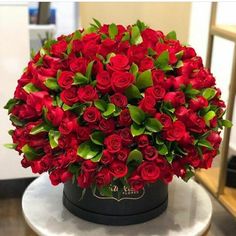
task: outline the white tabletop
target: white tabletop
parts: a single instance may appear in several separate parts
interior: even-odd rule
[[[63,207],[62,200],[62,196],[63,184],[56,187],[51,186],[47,174],[43,174],[29,185],[24,194],[22,201],[23,212],[26,220],[30,227],[39,235],[52,236],[138,236],[185,236],[189,235],[194,236],[202,235],[209,227],[212,213],[212,206],[211,201],[207,193],[202,187],[192,180],[187,183],[175,178],[173,182],[169,187],[169,204],[165,213],[154,219],[145,223],[128,226],[106,226],[88,222],[77,217],[71,214],[68,210]]]

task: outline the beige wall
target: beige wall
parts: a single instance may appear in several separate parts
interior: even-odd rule
[[[124,25],[132,24],[138,19],[142,20],[151,27],[158,29],[161,29],[164,33],[168,33],[174,29],[177,33],[178,38],[183,42],[188,42],[190,15],[191,3],[117,3],[80,3],[79,10],[79,22],[80,26],[84,27],[88,26],[91,21],[92,23],[92,18],[95,18],[99,20],[104,23],[112,23],[110,22],[126,24]]]

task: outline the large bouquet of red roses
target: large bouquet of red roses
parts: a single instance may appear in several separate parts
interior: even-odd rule
[[[11,120],[16,129],[9,132],[12,136],[13,142],[9,147],[13,147],[23,156],[22,163],[23,167],[31,167],[34,173],[42,173],[48,171],[53,185],[70,180],[76,181],[81,188],[96,187],[104,194],[109,194],[110,187],[115,184],[131,186],[135,191],[143,188],[145,184],[153,183],[159,180],[169,183],[174,175],[187,180],[192,176],[195,168],[210,168],[213,158],[217,155],[221,139],[219,130],[224,126],[230,127],[231,123],[223,118],[225,103],[220,99],[221,93],[215,86],[215,79],[208,69],[203,67],[202,60],[191,47],[182,45],[177,39],[174,31],[166,35],[159,31],[153,30],[140,21],[133,25],[126,27],[114,24],[106,25],[95,20],[89,29],[78,30],[70,35],[60,37],[56,40],[48,40],[39,52],[32,59],[19,80],[13,97],[5,107],[9,112]]]

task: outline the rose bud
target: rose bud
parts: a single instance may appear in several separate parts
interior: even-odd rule
[[[60,40],[62,41],[59,41],[51,46],[51,54],[58,57],[61,57],[64,52],[65,52],[67,48],[67,44],[65,40]]]
[[[61,181],[62,183],[66,183],[67,181],[71,180],[73,175],[71,175],[73,174],[66,170],[62,172],[61,175]]]
[[[120,93],[115,93],[114,95],[110,96],[110,102],[117,106],[121,108],[125,108],[127,106],[128,102],[127,97],[124,95]]]
[[[155,85],[157,86],[147,88],[145,91],[145,97],[148,96],[154,97],[156,101],[159,101],[163,99],[165,95],[166,92],[164,88],[161,86]]]
[[[82,173],[78,176],[77,181],[78,184],[80,188],[86,188],[90,187],[90,186],[92,182],[92,177],[90,173],[89,172],[85,172],[83,173]]]
[[[114,71],[125,71],[129,70],[130,67],[129,62],[129,58],[127,56],[118,54],[116,55],[112,57],[111,56],[110,62],[107,66],[108,69]]]
[[[121,150],[122,144],[122,140],[120,136],[116,134],[113,134],[105,138],[104,144],[105,144],[107,148],[110,153],[115,153]]]
[[[52,108],[48,109],[47,114],[47,116],[46,114],[48,120],[52,123],[53,126],[58,127],[60,124],[62,120],[64,113],[64,111],[59,107],[50,107]]]
[[[179,177],[183,177],[182,178],[186,175],[186,170],[184,166],[179,161],[175,160],[172,162],[172,170],[173,170],[175,175]]]
[[[90,107],[86,108],[83,114],[83,118],[86,122],[90,123],[94,123],[98,122],[101,118],[101,114],[99,110],[95,107]]]
[[[154,98],[155,97],[150,96],[146,96],[140,101],[139,106],[143,111],[151,115],[151,116],[155,114],[156,112],[156,107],[155,109],[156,102]]]
[[[114,159],[112,154],[107,151],[109,150],[103,150],[101,161],[101,163],[104,163],[102,164],[107,165],[111,163]]]
[[[177,107],[184,104],[185,102],[185,96],[183,92],[179,91],[175,92],[169,92],[165,95],[164,100],[164,101],[169,102],[171,103],[173,107]]]
[[[194,111],[198,111],[198,110],[208,106],[208,101],[202,96],[197,96],[199,97],[194,98],[189,101],[189,108]]]
[[[209,135],[208,134],[207,139],[211,144],[214,149],[218,149],[220,145],[222,139],[219,134],[219,133],[215,131],[211,131]]]
[[[49,177],[52,184],[53,185],[57,185],[61,183],[61,170],[57,169],[53,170],[51,173],[50,171]]]
[[[167,114],[161,113],[156,113],[155,116],[156,119],[159,120],[164,127],[162,128],[166,129],[170,128],[172,124],[172,121],[171,116],[170,118]]]
[[[172,168],[166,168],[165,171],[162,172],[162,178],[164,182],[164,183],[168,184],[172,181],[173,177],[173,173],[171,169]]]
[[[114,122],[113,118],[106,119],[102,118],[101,119],[98,126],[101,131],[106,134],[108,134],[112,133],[115,129],[115,120]]]
[[[175,121],[169,129],[167,130],[166,131],[164,135],[166,139],[167,140],[172,142],[173,141],[180,141],[183,136],[184,138],[185,132],[186,134],[186,129],[184,123],[183,123],[180,121]]]
[[[90,160],[86,160],[84,161],[83,162],[81,168],[82,171],[85,172],[92,172],[96,171],[97,167],[97,163],[93,162]]]
[[[129,87],[134,81],[134,77],[132,73],[126,72],[117,71],[112,74],[111,81],[112,89],[116,92],[121,92],[121,93],[125,91],[125,89]]]
[[[96,81],[97,81],[96,85],[97,89],[101,91],[102,93],[106,93],[110,92],[111,88],[111,79],[109,73],[107,71],[103,71],[99,73],[98,73],[96,77]]]
[[[149,140],[147,135],[143,134],[136,137],[136,138],[138,145],[139,148],[144,148],[148,146],[149,144]]]
[[[144,182],[140,175],[139,176],[136,172],[135,174],[131,174],[133,175],[128,179],[128,182],[131,187],[134,191],[138,191],[144,188]]]
[[[85,103],[83,102],[93,101],[97,99],[98,99],[98,95],[94,87],[90,85],[85,85],[87,86],[83,86],[78,89],[78,97],[80,102]]]
[[[142,178],[142,179],[148,182],[153,183],[160,177],[160,169],[156,164],[155,162],[150,162],[144,161],[138,168],[138,174],[139,172]]]
[[[118,118],[118,122],[120,126],[130,126],[132,124],[132,120],[128,109],[123,109],[125,110],[122,110]]]
[[[149,161],[153,161],[153,160],[157,159],[158,155],[156,148],[153,146],[146,146],[142,151],[145,159]]]
[[[69,89],[71,87],[74,80],[73,81],[74,74],[73,72],[67,71],[62,71],[58,79],[58,83],[61,88],[65,89]]]
[[[95,177],[95,181],[98,187],[100,188],[104,186],[106,186],[110,184],[112,180],[112,176],[109,170],[110,169],[104,168],[102,168],[97,174]]]
[[[117,178],[121,178],[125,176],[128,172],[128,168],[126,164],[120,161],[116,160],[112,162],[110,166],[110,171],[113,176]]]

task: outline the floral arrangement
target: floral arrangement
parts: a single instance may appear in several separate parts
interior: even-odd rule
[[[49,172],[50,179],[53,185],[71,180],[78,183],[80,187],[85,189],[89,187],[96,188],[104,195],[111,195],[111,185],[129,186],[136,191],[140,190],[147,184],[161,180],[167,183],[171,182],[173,175],[180,177],[186,181],[193,176],[195,168],[210,168],[213,159],[218,153],[221,140],[219,129],[223,126],[230,127],[231,122],[223,119],[225,104],[220,98],[221,94],[220,89],[215,87],[215,79],[208,69],[204,68],[201,57],[197,56],[195,51],[192,47],[181,44],[177,39],[174,31],[164,35],[161,31],[153,30],[140,21],[133,25],[125,27],[121,25],[107,24],[102,25],[99,21],[95,20],[88,29],[80,30],[66,36],[61,36],[55,40],[48,40],[37,54],[33,56],[18,82],[13,99],[9,100],[5,107],[9,112],[11,120],[16,129],[9,131],[14,143],[8,146],[15,149],[24,156],[21,162],[23,167],[31,167],[34,173]]]

